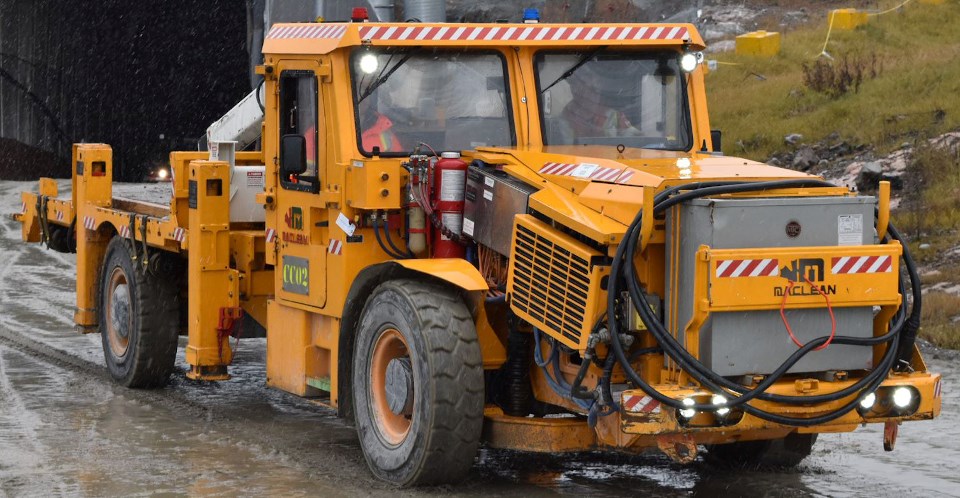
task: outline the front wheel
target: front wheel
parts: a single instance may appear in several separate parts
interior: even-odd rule
[[[368,464],[377,477],[401,486],[450,483],[461,480],[471,468],[479,443],[483,418],[484,389],[482,359],[475,327],[470,314],[460,298],[442,287],[409,280],[397,280],[380,285],[366,303],[360,322],[353,364],[353,390],[356,424],[361,445]]]

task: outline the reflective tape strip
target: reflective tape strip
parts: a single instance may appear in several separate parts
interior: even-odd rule
[[[328,253],[336,255],[342,254],[342,246],[343,248],[342,242],[336,239],[331,239],[328,248]]]
[[[629,180],[634,174],[632,171],[606,167],[597,167],[587,178],[594,180],[619,183],[623,183]],[[544,164],[538,172],[541,174],[548,174],[562,176],[568,176],[582,164],[578,163],[563,163],[549,162]],[[581,175],[577,178],[583,178]]]
[[[176,228],[173,233],[173,239],[177,241],[178,242],[182,242],[184,239],[186,235],[185,229],[181,228]]]
[[[643,395],[625,395],[623,399],[623,408],[632,413],[660,413],[661,403],[649,396]]]
[[[96,227],[96,223],[94,218],[93,217],[85,216],[84,219],[84,227],[87,229],[94,230]]]
[[[126,225],[121,225],[120,228],[120,236],[124,238],[130,238],[130,234],[129,227]]]
[[[834,274],[855,274],[886,273],[892,271],[892,256],[850,256],[848,257],[836,257],[831,259],[831,272]]]
[[[736,278],[737,277],[760,277],[779,276],[779,260],[767,258],[769,259],[724,260],[717,261],[716,277]]]
[[[266,242],[269,243],[273,242],[275,238],[276,234],[275,230],[273,229],[267,229],[266,232]]]
[[[346,30],[346,25],[340,24],[326,24],[322,25],[306,24],[301,26],[274,26],[268,33],[266,38],[271,39],[288,39],[295,38],[318,39],[338,39],[342,37]]]
[[[57,221],[63,221],[64,216],[63,212],[58,210],[57,212],[56,210],[56,217]]]
[[[680,40],[688,38],[687,28],[676,26],[642,27],[604,27],[596,26],[588,28],[580,27],[571,28],[563,27],[539,26],[512,27],[506,28],[486,26],[478,27],[390,27],[385,29],[381,26],[364,26],[359,28],[359,37],[364,40],[464,40],[509,41],[576,40],[580,41],[603,40]],[[334,30],[315,32],[308,28],[306,32],[300,31],[295,27],[274,27],[266,38],[341,38],[346,29],[346,25],[337,25]]]
[[[935,399],[940,397],[941,395],[942,379],[938,379],[935,385],[934,393],[934,397]]]
[[[25,203],[22,203],[21,206],[21,214],[23,214],[27,212],[27,207]]]

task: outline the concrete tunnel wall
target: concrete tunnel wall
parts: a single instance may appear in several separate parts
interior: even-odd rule
[[[73,0],[0,0],[0,179],[36,179],[39,175],[69,176],[69,154],[71,142],[104,142],[113,145],[118,179],[138,180],[152,163],[165,160],[169,149],[193,148],[207,126],[235,104],[248,90],[247,13],[244,1],[171,0],[146,2]]]
[[[0,179],[34,180],[39,176],[69,177],[69,149],[73,142],[104,142],[113,146],[117,179],[136,182],[157,164],[164,163],[169,150],[193,149],[207,127],[248,92],[256,78],[250,68],[262,60],[259,53],[266,21],[312,20],[313,16],[302,12],[319,10],[337,19],[353,5],[373,5],[369,0],[159,0],[136,2],[119,0],[0,0]],[[490,22],[500,18],[518,22],[523,7],[538,7],[545,22],[617,21],[662,21],[703,1],[657,2],[653,0],[532,0],[523,3],[510,0],[446,0],[446,14],[449,21]],[[396,18],[403,19],[404,1],[394,2]]]

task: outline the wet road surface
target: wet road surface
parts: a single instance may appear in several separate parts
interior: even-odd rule
[[[882,427],[871,426],[850,434],[822,434],[812,456],[794,471],[713,470],[699,462],[682,467],[655,453],[632,457],[597,454],[542,456],[483,449],[469,478],[461,486],[398,491],[370,477],[351,424],[320,405],[264,387],[265,340],[242,339],[230,382],[197,384],[184,378],[182,350],[172,385],[157,391],[128,390],[112,384],[103,366],[99,335],[77,336],[72,327],[75,257],[20,243],[19,225],[5,216],[0,219],[0,496],[135,496],[155,493],[210,496],[426,496],[547,496],[552,495],[635,496],[960,496],[960,395],[953,388],[959,375],[960,355],[951,351],[932,351],[926,355],[930,368],[944,374],[943,414],[936,420],[902,425],[896,452],[882,452]],[[19,208],[19,190],[35,188],[33,184],[0,181],[0,214]]]

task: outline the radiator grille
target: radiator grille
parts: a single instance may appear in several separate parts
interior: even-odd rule
[[[590,260],[599,253],[532,217],[524,215],[518,216],[514,231],[513,250],[510,279],[511,306],[518,315],[568,346],[579,349],[585,346],[587,337],[597,310],[590,306],[602,301],[595,296],[599,291],[599,280],[604,272],[599,268],[591,268]]]

